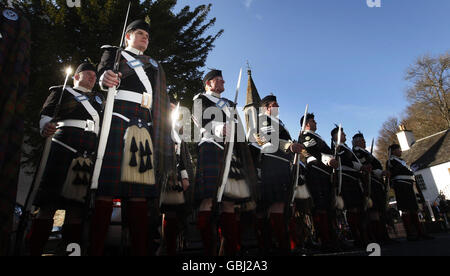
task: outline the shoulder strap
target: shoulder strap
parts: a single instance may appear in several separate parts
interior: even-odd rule
[[[232,116],[228,106],[228,101],[224,99],[214,97],[205,93],[206,94],[201,94],[204,96],[212,102],[216,104],[216,106],[222,110],[226,115],[228,117]]]
[[[153,94],[153,91],[151,83],[143,67],[143,63],[137,59],[136,59],[126,52],[122,50],[121,54],[128,62],[127,64],[135,71],[142,84],[143,84],[146,90],[146,92],[150,94],[150,98]]]
[[[93,119],[95,123],[95,133],[99,133],[100,125],[100,119],[99,115],[97,111],[91,104],[88,100],[87,97],[77,92],[72,88],[66,86],[66,90],[71,93],[74,97],[78,99],[79,101],[90,115]],[[84,97],[85,99],[82,98]]]

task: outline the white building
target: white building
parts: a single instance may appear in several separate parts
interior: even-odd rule
[[[436,201],[441,192],[450,200],[450,129],[443,131],[422,139],[415,141],[414,136],[411,131],[407,131],[406,129],[401,127],[401,131],[397,135],[402,151],[402,158],[410,165],[416,176],[417,185],[421,190],[426,201],[432,204]]]

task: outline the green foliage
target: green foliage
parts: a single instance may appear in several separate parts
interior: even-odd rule
[[[42,140],[38,133],[39,111],[47,96],[49,86],[62,84],[64,80],[64,67],[70,65],[74,68],[83,61],[88,60],[94,63],[98,63],[102,53],[101,45],[119,45],[128,4],[128,1],[118,0],[82,0],[80,8],[69,8],[65,0],[31,0],[17,2],[16,7],[22,11],[31,22],[32,30],[32,58],[30,86],[31,91],[27,107],[26,130],[26,143],[34,150],[24,153],[28,163],[37,164],[39,157],[40,147]],[[215,40],[222,35],[223,29],[216,32],[210,30],[216,22],[215,18],[209,19],[208,15],[211,9],[211,5],[201,5],[192,9],[187,5],[177,13],[172,12],[177,2],[173,0],[140,1],[132,0],[129,22],[147,17],[151,18],[150,43],[146,54],[161,62],[166,73],[167,78],[168,92],[174,95],[185,106],[191,108],[193,96],[203,90],[201,80],[203,73],[200,69],[204,67],[209,52],[213,49]]]

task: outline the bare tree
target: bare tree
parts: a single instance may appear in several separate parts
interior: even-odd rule
[[[416,63],[407,70],[406,79],[407,80],[412,82],[412,87],[408,88],[406,95],[408,101],[412,104],[425,104],[430,112],[436,111],[446,123],[446,128],[450,128],[450,111],[449,107],[450,103],[450,97],[449,93],[450,83],[450,53],[448,52],[437,57],[433,57],[426,55],[417,59]]]
[[[398,143],[398,140],[396,134],[399,131],[398,127],[400,124],[399,119],[395,117],[391,117],[383,123],[382,127],[379,132],[379,136],[376,142],[376,147],[375,154],[378,159],[384,164],[385,164],[388,158],[388,147],[394,143]]]
[[[444,130],[448,129],[448,127],[446,119],[442,117],[438,109],[434,108],[432,103],[416,102],[407,107],[406,112],[406,117],[404,124],[409,128],[407,129],[412,130],[416,139],[420,139],[431,135]]]

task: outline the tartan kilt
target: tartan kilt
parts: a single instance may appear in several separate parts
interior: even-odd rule
[[[371,191],[371,198],[373,202],[373,206],[371,210],[382,212],[384,212],[386,209],[387,200],[386,196],[386,192],[384,189],[384,184],[380,181],[378,179],[376,180],[372,178]]]
[[[365,200],[363,192],[361,189],[359,178],[358,179],[359,174],[348,172],[343,172],[352,176],[353,177],[349,177],[345,175],[342,175],[342,195],[346,209],[351,209],[355,208],[364,209],[364,200]]]
[[[220,171],[222,167],[224,156],[224,151],[212,143],[206,142],[199,146],[197,168],[195,185],[195,201],[199,202],[205,199],[212,198],[216,195],[217,186],[219,179]]]
[[[333,200],[333,192],[331,180],[331,176],[326,174],[311,166],[308,166],[307,174],[306,179],[307,186],[312,198],[314,205],[314,210],[327,210],[331,209]]]
[[[393,181],[393,187],[395,192],[397,203],[397,208],[402,211],[418,211],[419,209],[415,192],[413,187],[413,183],[406,183],[398,181]]]
[[[71,164],[74,159],[85,152],[92,157],[92,161],[95,161],[93,157],[97,149],[97,138],[95,134],[91,132],[86,132],[78,128],[64,127],[56,132],[54,138],[77,150],[79,153],[74,153],[61,145],[54,142],[52,142],[48,159],[37,194],[34,201],[34,205],[39,206],[46,206],[51,205],[52,207],[63,208],[68,203],[73,202],[65,199],[60,195]]]
[[[113,116],[104,157],[98,183],[97,196],[105,196],[119,198],[158,198],[159,196],[157,185],[147,185],[123,182],[121,180],[122,160],[124,152],[124,136],[126,131],[130,124],[117,116]],[[122,115],[130,119],[137,118],[141,119],[143,124],[151,123],[151,115],[148,109],[142,108],[139,104],[118,100],[114,104],[114,112]],[[153,132],[150,127],[150,134],[153,139]]]
[[[262,202],[269,205],[273,203],[281,202],[285,202],[287,199],[288,193],[288,188],[291,182],[291,172],[290,163],[274,158],[269,156],[263,155],[261,163],[262,189]]]

